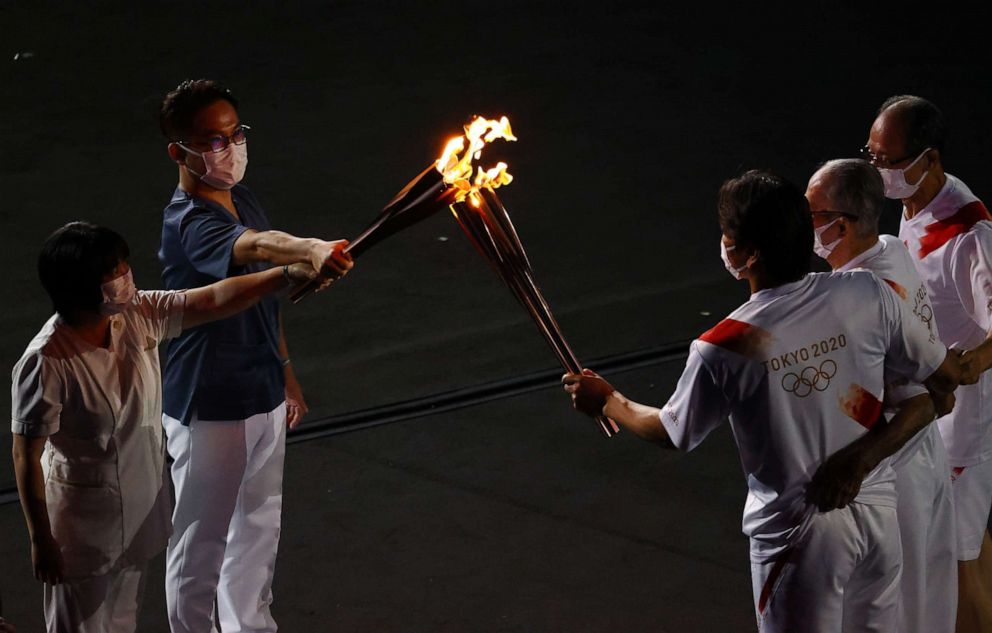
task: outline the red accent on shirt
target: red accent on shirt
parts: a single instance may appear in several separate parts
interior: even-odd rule
[[[918,255],[921,259],[940,248],[951,239],[970,230],[978,222],[984,220],[992,220],[992,217],[981,201],[976,200],[962,207],[950,217],[931,223],[925,227],[926,236],[921,237]]]
[[[700,336],[699,340],[712,344],[742,355],[752,357],[761,352],[772,338],[771,333],[757,326],[744,322],[728,318],[723,320],[715,326]]]
[[[760,593],[759,598],[758,609],[759,613],[763,614],[769,600],[776,581],[781,573],[792,550],[788,550],[777,559],[773,565]]]
[[[882,411],[882,402],[861,386],[852,383],[846,395],[839,396],[839,404],[842,411],[849,417],[868,429],[872,428],[878,421]]]
[[[900,297],[904,300],[908,299],[908,294],[905,288],[893,280],[889,279],[884,279],[884,282],[890,286],[896,293]]]

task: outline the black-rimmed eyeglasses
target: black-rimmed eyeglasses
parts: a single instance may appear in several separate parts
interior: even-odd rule
[[[868,145],[864,145],[859,151],[861,157],[872,165],[889,168],[913,158],[916,154],[910,154],[898,160],[890,160],[881,158],[870,150]]]
[[[242,145],[247,142],[247,133],[252,129],[247,125],[241,124],[229,135],[218,135],[212,136],[204,141],[194,141],[198,143],[202,143],[210,146],[210,151],[214,153],[218,153],[226,149],[229,144]],[[176,143],[181,144],[191,144],[192,142],[184,140],[177,140]]]

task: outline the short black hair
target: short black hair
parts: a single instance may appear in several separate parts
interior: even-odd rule
[[[111,229],[83,221],[74,221],[63,226],[50,235],[43,246],[38,261],[38,271],[41,282],[52,301],[55,311],[64,317],[71,317],[79,311],[97,312],[103,300],[101,288],[104,277],[113,271],[120,263],[129,257],[129,248],[123,237]]]
[[[898,95],[887,98],[878,111],[879,115],[891,108],[896,107],[906,125],[907,133],[907,151],[915,155],[928,148],[937,149],[943,155],[947,141],[947,125],[944,115],[936,105],[926,99],[912,95]]]
[[[767,271],[774,279],[786,282],[799,280],[810,271],[813,242],[813,229],[807,199],[794,184],[768,170],[750,170],[738,177],[727,180],[721,187],[718,197],[718,214],[721,230],[738,245],[757,250]]]
[[[215,80],[205,79],[184,81],[166,95],[161,104],[159,114],[159,123],[163,134],[171,141],[187,140],[186,137],[190,134],[194,117],[202,109],[219,100],[226,100],[237,110],[238,102],[231,92]]]

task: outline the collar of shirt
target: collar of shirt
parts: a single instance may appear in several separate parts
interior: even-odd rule
[[[101,350],[108,353],[115,353],[120,350],[124,327],[124,318],[122,314],[116,314],[109,317],[110,333],[110,342],[107,347],[95,346],[77,334],[75,330],[59,315],[56,316],[56,322],[63,331],[76,342],[90,348],[97,350]]]
[[[860,254],[850,260],[845,264],[837,268],[834,272],[847,272],[861,267],[864,262],[877,256],[884,248],[884,243],[878,239],[874,245]]]
[[[945,174],[945,182],[942,188],[932,200],[912,218],[907,218],[903,207],[902,221],[910,225],[919,222],[931,223],[932,219],[940,220],[958,210],[960,206],[959,196],[954,195],[962,183],[955,177],[950,174]]]
[[[752,294],[749,299],[749,302],[762,301],[768,301],[803,289],[811,283],[812,279],[811,275],[807,274],[801,279],[797,281],[788,283],[772,288],[766,288]]]

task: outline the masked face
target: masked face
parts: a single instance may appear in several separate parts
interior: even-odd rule
[[[739,280],[742,278],[743,272],[749,268],[752,262],[750,261],[739,267],[735,267],[732,263],[729,258],[728,252],[735,249],[737,245],[727,246],[722,239],[720,241],[721,257],[727,270],[734,278]]]
[[[247,164],[247,143],[239,144],[229,143],[226,148],[218,152],[198,152],[182,144],[176,143],[183,149],[201,158],[205,166],[205,173],[201,175],[186,165],[187,170],[191,172],[207,185],[220,190],[228,190],[241,181],[246,170]]]
[[[823,234],[841,219],[839,217],[819,228],[814,228],[814,245],[813,250],[818,256],[826,260],[832,253],[843,238],[839,236],[837,239],[827,244],[823,244],[822,239]]]
[[[906,180],[906,173],[914,167],[919,160],[932,148],[927,148],[906,167],[902,169],[888,168],[878,168],[884,184],[886,197],[892,199],[907,199],[911,197],[916,193],[930,169],[925,170],[913,185]]]
[[[110,316],[124,311],[132,302],[136,295],[136,291],[131,270],[129,268],[126,273],[102,284],[101,288],[103,300],[99,308],[99,314],[106,316]]]

